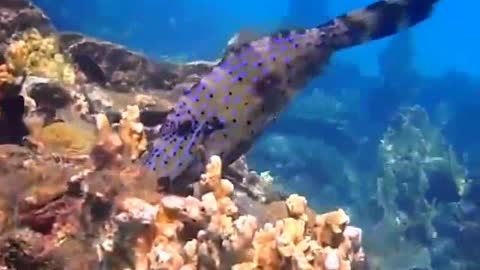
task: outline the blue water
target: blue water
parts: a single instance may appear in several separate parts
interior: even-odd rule
[[[191,57],[202,58],[216,58],[230,36],[240,30],[248,27],[263,31],[272,31],[288,12],[288,0],[265,0],[260,2],[252,0],[230,1],[214,0],[210,1],[192,0],[187,1],[147,0],[141,2],[108,0],[94,0],[83,3],[73,0],[63,0],[61,6],[52,3],[56,0],[38,0],[34,1],[47,10],[60,29],[79,31],[125,44],[154,56],[178,54],[195,54]],[[463,71],[475,75],[480,75],[480,64],[477,57],[480,44],[476,20],[479,4],[471,0],[461,1],[445,0],[439,4],[434,17],[414,30],[416,41],[416,62],[420,70],[426,74],[439,74],[452,70]],[[339,57],[362,64],[362,71],[368,74],[378,74],[376,57],[381,49],[389,39],[353,49],[344,53]],[[329,1],[327,14],[332,16],[369,3],[369,0],[358,0],[354,1]],[[315,19],[314,8],[307,18],[298,18],[299,25],[312,26],[322,21]],[[317,1],[306,1],[307,5],[315,6]],[[321,15],[326,12],[320,11]]]
[[[480,238],[480,153],[478,118],[480,114],[480,37],[477,20],[480,2],[470,1],[440,0],[431,18],[407,33],[357,47],[338,53],[325,73],[309,85],[292,105],[256,144],[249,156],[251,166],[258,170],[269,170],[286,188],[307,196],[311,205],[322,210],[341,206],[348,210],[350,215],[371,234],[366,241],[377,242],[369,246],[373,253],[390,261],[384,268],[388,270],[409,270],[394,263],[398,251],[386,238],[409,239],[413,247],[420,245],[428,250],[431,263],[428,268],[418,262],[418,250],[414,248],[403,249],[411,260],[410,269],[458,270],[480,270],[478,242]],[[221,56],[227,42],[236,32],[246,29],[261,33],[267,33],[281,28],[298,26],[313,27],[330,17],[369,4],[371,0],[342,1],[326,0],[290,0],[304,2],[295,13],[287,0],[248,0],[236,1],[214,0],[152,0],[136,1],[114,0],[61,0],[34,0],[45,10],[60,31],[76,31],[124,45],[131,49],[142,52],[153,59],[212,60]],[[379,209],[380,199],[377,179],[385,175],[392,174],[399,191],[392,203],[399,209]],[[392,233],[379,222],[389,216],[429,224],[425,227],[413,226]],[[381,155],[382,140],[406,151],[393,157]],[[415,191],[425,174],[430,188],[419,195]],[[414,132],[393,136],[406,120]],[[455,187],[455,181],[462,177],[466,179],[462,195]],[[400,110],[404,106],[418,113],[417,117],[407,118],[408,110]],[[439,157],[448,161],[448,166],[433,164]],[[432,227],[435,231],[437,238],[430,237],[428,233]],[[407,174],[413,171],[424,173],[417,177]],[[423,218],[433,213],[434,219]],[[417,206],[425,201],[428,207]],[[436,210],[427,214],[429,207]]]

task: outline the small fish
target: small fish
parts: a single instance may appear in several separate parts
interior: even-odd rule
[[[198,83],[186,90],[167,117],[142,161],[147,167],[154,171],[160,182],[177,180],[184,175],[197,175],[202,172],[206,156],[219,155],[227,166],[251,148],[254,142],[300,90],[317,75],[336,51],[392,35],[404,28],[412,26],[428,18],[434,5],[439,0],[386,0],[374,3],[366,7],[335,18],[315,28],[282,31],[229,49],[217,66]]]
[[[108,81],[106,76],[104,72],[100,66],[89,56],[84,54],[74,54],[73,56],[73,60],[77,65],[78,67],[89,80],[97,83],[102,86],[106,86],[105,85]]]

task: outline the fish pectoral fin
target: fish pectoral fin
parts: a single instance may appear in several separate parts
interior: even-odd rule
[[[157,179],[157,191],[161,193],[164,192],[169,193],[171,190],[173,185],[172,184],[173,180],[169,177],[168,176],[166,177],[161,177]]]
[[[208,164],[209,158],[207,154],[207,152],[206,148],[204,144],[200,144],[196,146],[195,153],[196,157],[200,158],[199,159],[199,160],[204,167]]]

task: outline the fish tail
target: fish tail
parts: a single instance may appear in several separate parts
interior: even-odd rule
[[[411,27],[429,18],[434,6],[439,0],[382,0],[374,3],[366,7],[356,10],[350,12],[332,19],[328,22],[317,27],[320,30],[328,34],[326,42],[330,44],[334,49],[338,50],[351,47],[374,40],[380,39],[395,34],[403,29]]]

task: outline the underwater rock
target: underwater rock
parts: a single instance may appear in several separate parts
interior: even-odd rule
[[[36,28],[43,34],[48,34],[54,32],[55,30],[48,17],[30,1],[26,0],[2,0],[0,3],[0,54],[3,54],[7,46],[8,39],[12,37],[14,34],[22,32],[31,28]]]
[[[263,217],[271,214],[273,207],[257,204],[255,216],[238,207],[234,194],[235,190],[231,182],[222,178],[222,164],[219,157],[212,157],[200,181],[200,193],[196,196],[181,196],[157,192],[155,179],[151,173],[128,163],[128,157],[124,156],[119,162],[125,164],[117,167],[92,168],[89,161],[62,159],[46,153],[35,153],[23,147],[6,145],[0,147],[0,179],[6,183],[0,191],[0,251],[0,266],[12,269],[94,269],[100,267],[111,269],[161,269],[252,269],[278,266],[284,269],[297,269],[295,265],[315,267],[327,267],[338,264],[337,269],[363,270],[366,260],[361,244],[363,231],[350,225],[350,218],[341,209],[318,216],[308,209],[307,200],[303,197],[295,194],[277,203],[284,214],[270,219],[273,223],[258,223]]]
[[[115,44],[86,37],[77,33],[60,33],[60,40],[65,51],[69,53],[74,61],[80,68],[86,76],[88,81],[108,83],[110,88],[116,91],[125,92],[134,92],[138,89],[147,90],[172,90],[176,84],[185,81],[186,77],[193,74],[201,75],[209,71],[214,63],[202,62],[181,65],[168,62],[155,63],[139,53],[133,52],[121,46]]]
[[[32,85],[27,91],[28,96],[32,98],[36,103],[38,107],[36,108],[51,109],[56,110],[63,109],[67,106],[73,101],[68,89],[65,88],[58,84],[52,83],[48,83],[40,82]]]

